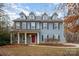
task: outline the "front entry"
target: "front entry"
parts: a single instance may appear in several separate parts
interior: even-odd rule
[[[28,44],[36,44],[37,38],[37,33],[27,33],[27,40]]]
[[[32,35],[32,43],[35,43],[36,37],[35,35]]]

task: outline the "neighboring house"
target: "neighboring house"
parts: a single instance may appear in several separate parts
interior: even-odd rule
[[[14,23],[13,28],[11,31],[11,44],[36,44],[43,43],[47,42],[48,39],[52,38],[52,41],[54,39],[59,41],[60,42],[65,42],[64,33],[64,29],[63,20],[62,20],[56,17],[59,16],[55,13],[51,16],[47,15],[47,13],[44,13],[40,16],[35,15],[32,11],[31,13],[30,11],[29,16],[26,16],[22,11],[20,14],[21,17],[14,20],[13,19]]]
[[[65,35],[67,42],[79,43],[79,15],[71,15],[73,16],[69,16],[64,19],[64,23],[65,31]]]

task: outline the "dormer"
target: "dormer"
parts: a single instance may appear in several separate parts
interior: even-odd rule
[[[19,14],[22,19],[27,19],[27,17],[24,12],[22,12]]]
[[[42,16],[43,21],[44,20],[48,20],[48,16],[47,13],[44,13]]]
[[[34,20],[35,18],[35,14],[32,12],[29,13],[29,18],[30,20]]]
[[[56,19],[58,18],[58,14],[55,12],[51,17],[52,21],[54,19]]]

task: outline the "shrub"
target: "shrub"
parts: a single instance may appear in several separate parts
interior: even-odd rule
[[[5,31],[4,32],[0,32],[0,45],[5,45],[10,43],[10,40],[9,33]]]

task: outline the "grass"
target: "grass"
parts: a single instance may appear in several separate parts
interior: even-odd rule
[[[73,56],[74,55],[75,56],[79,55],[79,48],[55,48],[51,47],[53,48],[49,47],[44,47],[32,46],[18,45],[15,47],[9,47],[11,48],[4,46],[6,47],[0,47],[0,55],[7,56],[7,55],[12,56],[10,55],[15,56],[68,56],[72,55]],[[14,45],[13,44],[13,46],[14,46]]]

